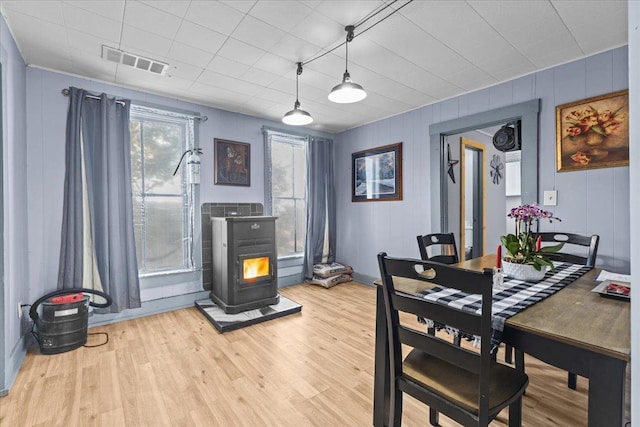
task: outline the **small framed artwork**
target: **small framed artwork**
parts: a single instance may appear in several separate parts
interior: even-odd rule
[[[214,141],[214,170],[214,184],[219,185],[250,186],[250,144],[220,139],[215,138]]]
[[[402,200],[402,142],[352,153],[352,202],[373,201],[385,201]]]
[[[560,172],[619,166],[627,166],[629,162],[629,105],[628,90],[624,90],[579,101],[556,106],[556,126],[557,168]]]

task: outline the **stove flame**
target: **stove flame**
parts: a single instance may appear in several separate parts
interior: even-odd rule
[[[269,268],[269,257],[260,257],[258,258],[251,258],[243,260],[243,277],[245,280],[249,279],[253,279],[270,275]]]

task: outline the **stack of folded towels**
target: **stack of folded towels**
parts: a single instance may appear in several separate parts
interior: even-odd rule
[[[352,267],[347,265],[336,262],[331,263],[325,263],[315,264],[313,268],[313,278],[307,281],[308,283],[315,284],[328,288],[332,287],[340,283],[352,281],[353,277],[353,271]]]

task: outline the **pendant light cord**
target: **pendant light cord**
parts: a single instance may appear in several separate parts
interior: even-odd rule
[[[348,73],[348,42],[349,41],[345,42],[345,53],[346,51],[345,58],[345,73]]]
[[[298,69],[296,73],[296,102],[299,102],[298,97],[298,93],[299,91],[298,86],[298,82],[300,73],[301,65],[299,61],[298,64]]]
[[[302,63],[300,62],[297,63],[296,78],[296,104],[299,104],[298,93],[299,89],[298,88],[298,76],[302,74],[303,69],[302,68]]]
[[[412,2],[414,0],[408,0],[408,1],[368,27],[357,34],[353,34],[353,30],[347,34],[348,39],[323,53],[299,63],[301,65],[306,65],[331,53],[354,39],[390,17]],[[345,27],[347,31],[349,27],[355,29],[397,2],[398,0],[394,0],[394,1],[386,5],[379,10],[366,17],[357,24]]]
[[[387,4],[383,7],[377,11],[372,13],[371,15],[364,18],[358,23],[353,27],[357,28],[362,25],[367,21],[382,12],[386,9],[391,6],[399,0],[395,0],[392,2]]]

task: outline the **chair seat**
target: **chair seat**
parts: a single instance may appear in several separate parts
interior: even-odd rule
[[[460,368],[447,362],[429,355],[419,350],[414,349],[408,354],[403,363],[404,377],[417,383],[474,414],[478,413],[479,376],[469,371]],[[489,414],[496,414],[522,392],[529,382],[526,374],[508,366],[493,362],[491,366],[490,381],[490,389]]]

